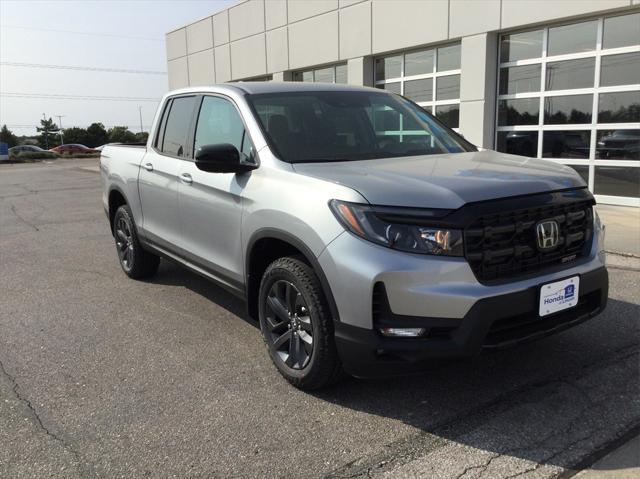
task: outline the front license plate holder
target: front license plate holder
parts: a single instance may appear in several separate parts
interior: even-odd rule
[[[574,307],[578,304],[580,276],[574,276],[562,280],[549,283],[542,285],[540,289],[539,312],[540,317],[546,316]]]

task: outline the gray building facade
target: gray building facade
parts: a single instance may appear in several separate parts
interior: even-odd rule
[[[166,34],[169,83],[171,89],[232,81],[302,81],[333,82],[372,86],[403,94],[433,113],[478,146],[526,156],[544,158],[570,165],[582,175],[599,202],[640,207],[640,0],[246,0]]]

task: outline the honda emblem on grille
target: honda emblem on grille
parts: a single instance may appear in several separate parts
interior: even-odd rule
[[[536,227],[537,245],[540,250],[545,250],[553,248],[559,243],[559,230],[558,223],[553,220],[548,220],[537,223]]]

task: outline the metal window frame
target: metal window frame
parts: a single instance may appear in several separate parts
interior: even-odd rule
[[[429,111],[435,116],[437,106],[461,105],[460,98],[454,99],[436,100],[437,90],[437,78],[441,77],[457,75],[461,77],[461,68],[443,71],[437,71],[438,57],[438,52],[439,48],[456,45],[461,45],[460,41],[426,48],[406,50],[394,53],[375,57],[374,62],[382,59],[401,56],[401,69],[400,76],[382,79],[375,78],[375,66],[374,69],[374,82],[375,86],[396,83],[400,83],[400,94],[405,96],[405,82],[415,80],[428,79],[432,79],[432,97],[430,101],[415,101],[419,106]],[[426,51],[431,50],[434,52],[432,71],[428,73],[415,75],[405,75],[405,56],[408,54]],[[452,129],[458,132],[460,127],[457,127]]]
[[[606,93],[640,91],[640,83],[612,86],[600,86],[602,57],[620,54],[640,52],[640,45],[603,49],[604,19],[623,15],[617,14],[597,17],[597,32],[595,49],[591,51],[548,56],[549,29],[564,24],[553,24],[534,29],[521,30],[522,32],[539,30],[543,30],[543,40],[541,56],[535,58],[499,63],[497,71],[494,146],[497,150],[498,133],[506,131],[529,131],[538,133],[537,158],[568,165],[589,166],[589,179],[588,184],[590,191],[594,192],[595,167],[600,166],[616,166],[640,168],[640,160],[610,160],[596,159],[597,135],[599,131],[607,130],[640,129],[640,122],[622,123],[598,123],[599,95]],[[587,88],[556,90],[546,90],[546,71],[548,62],[594,58],[594,86]],[[592,94],[592,117],[590,123],[578,124],[560,124],[544,125],[545,99],[549,97]],[[565,131],[590,131],[589,159],[555,158],[542,158],[544,131]],[[525,98],[538,98],[540,102],[538,125],[498,126],[499,104],[500,100],[522,99]],[[500,75],[503,68],[525,65],[541,65],[540,78],[540,87],[538,91],[510,94],[500,94]],[[640,198],[603,195],[595,195],[597,200],[604,203],[640,207]],[[500,41],[504,35],[521,32],[515,31],[501,34]],[[500,56],[501,40],[498,44],[498,59]],[[594,21],[592,17],[582,21]],[[638,12],[634,11],[625,14],[633,14]],[[566,24],[581,23],[576,21]]]
[[[337,62],[339,63],[334,63],[322,66],[322,65],[307,69],[294,71],[292,75],[294,79],[294,81],[303,82],[303,80],[295,80],[295,76],[299,74],[302,75],[305,73],[311,73],[313,78],[312,83],[316,82],[315,74],[317,70],[322,70],[331,68],[332,72],[332,79],[331,83],[336,83],[336,68],[342,66],[347,66],[347,62]]]

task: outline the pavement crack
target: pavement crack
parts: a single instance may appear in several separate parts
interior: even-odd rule
[[[30,400],[20,393],[20,389],[15,377],[9,373],[1,360],[0,361],[0,371],[9,381],[12,386],[12,391],[15,396],[21,403],[27,407],[38,428],[44,432],[49,437],[63,446],[64,449],[71,453],[75,460],[79,472],[84,476],[84,472],[81,467],[82,463],[79,453],[64,439],[48,429],[44,424],[40,416]]]
[[[22,222],[36,231],[39,231],[39,228],[29,221],[27,220],[17,212],[15,205],[11,204],[10,209],[14,216],[16,217]]]

